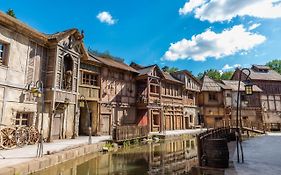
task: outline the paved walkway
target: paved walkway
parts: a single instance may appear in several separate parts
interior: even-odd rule
[[[26,162],[35,158],[36,157],[37,149],[37,144],[35,145],[28,145],[22,148],[17,148],[10,150],[0,150],[0,168],[9,166],[14,165],[20,163]],[[88,143],[88,138],[90,137],[84,136],[80,136],[75,139],[71,139],[57,140],[51,143],[44,143],[43,148],[44,146],[44,154],[48,153],[46,152],[48,151],[52,153],[53,152],[57,152],[68,149],[77,147]],[[111,136],[93,136],[92,139],[92,144],[111,139]],[[2,158],[5,157],[5,159]]]
[[[236,150],[232,158],[234,168],[227,169],[225,174],[230,175],[277,175],[281,173],[281,133],[269,133],[268,135],[260,136],[244,141],[243,144],[245,163],[243,164],[237,164]]]

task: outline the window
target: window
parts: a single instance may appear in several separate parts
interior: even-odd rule
[[[193,115],[190,115],[189,118],[189,122],[192,123],[193,123]]]
[[[98,76],[97,74],[87,73],[83,72],[82,80],[82,84],[86,85],[97,86],[98,86]]]
[[[7,65],[7,52],[6,54],[7,50],[7,45],[1,42],[0,43],[0,65]]]
[[[226,94],[227,97],[231,97],[231,94],[229,93]]]
[[[217,101],[217,94],[215,93],[209,93],[209,101]]]
[[[33,113],[24,113],[18,112],[20,113],[17,113],[15,121],[15,125],[20,126],[31,126],[32,124],[32,119],[31,114]]]
[[[194,97],[192,93],[189,93],[188,95],[188,99],[193,99]]]
[[[150,85],[150,92],[153,93],[159,93],[159,86],[155,85]]]

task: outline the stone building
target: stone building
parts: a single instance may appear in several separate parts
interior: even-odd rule
[[[250,81],[254,84],[258,86],[262,91],[261,96],[261,102],[262,114],[263,122],[268,123],[272,123],[281,122],[281,75],[275,71],[270,69],[269,67],[262,65],[253,65],[250,69],[251,73],[249,77]],[[238,80],[240,71],[241,70],[237,69],[236,70],[233,75],[232,79],[234,80]],[[242,76],[242,80],[246,79],[246,75],[243,71]]]
[[[196,126],[201,124],[200,115],[198,115],[199,111],[198,104],[198,98],[201,86],[201,82],[188,71],[186,70],[181,70],[183,71],[178,71],[171,74],[177,79],[184,83],[183,96],[183,113],[184,117],[183,122],[183,128],[185,129],[192,128]]]
[[[78,100],[78,80],[80,60],[88,56],[82,41],[83,37],[76,29],[72,29],[50,35],[41,33],[35,30],[16,19],[0,12],[0,106],[0,123],[6,125],[29,126],[34,126],[40,128],[41,118],[39,115],[42,103],[36,103],[41,99],[33,97],[28,89],[38,81],[43,81],[44,99],[43,123],[44,133],[44,137],[50,141],[54,138],[69,138],[77,135],[78,127],[78,120],[77,116],[78,112],[77,104]]]

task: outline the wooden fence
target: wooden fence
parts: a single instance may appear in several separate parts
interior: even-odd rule
[[[129,125],[127,126],[118,126],[114,129],[113,136],[113,140],[116,142],[120,142],[128,140],[138,139],[140,138],[144,138],[148,136],[149,130],[148,126],[139,126]]]

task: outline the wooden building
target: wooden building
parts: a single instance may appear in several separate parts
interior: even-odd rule
[[[77,135],[78,127],[78,120],[77,116],[78,110],[77,106],[78,98],[78,80],[80,59],[87,57],[87,53],[82,42],[83,36],[76,29],[72,29],[50,35],[44,34],[37,31],[16,19],[10,16],[0,12],[0,66],[0,123],[7,125],[21,125],[25,126],[33,125],[40,129],[41,118],[39,115],[42,103],[37,104],[36,100],[41,101],[41,100],[32,96],[28,91],[28,87],[38,81],[42,81],[44,85],[44,104],[43,119],[44,137],[48,137],[49,142],[54,138],[69,138]]]
[[[243,121],[247,122],[262,122],[261,103],[260,96],[262,92],[260,88],[255,85],[253,85],[253,94],[251,95],[245,95],[245,84],[242,82],[240,82],[240,86],[241,104],[241,116]],[[225,106],[226,111],[231,109],[231,118],[232,120],[236,120],[237,112],[236,113],[237,107],[237,101],[238,85],[238,81],[234,80],[222,80],[222,83],[227,86],[231,88],[231,106]]]
[[[183,71],[179,71],[172,73],[173,77],[184,83],[183,94],[183,113],[184,117],[183,122],[183,129],[186,129],[196,127],[196,126],[201,124],[198,105],[198,98],[201,87],[201,82],[188,71],[186,70],[181,70]]]
[[[250,68],[251,72],[251,73],[249,78],[252,83],[256,85],[262,90],[261,97],[261,102],[262,114],[263,122],[268,123],[272,123],[281,122],[281,75],[275,71],[270,69],[269,67],[262,65],[254,65]],[[237,69],[236,70],[233,75],[232,79],[234,80],[238,80],[240,71],[241,70]],[[242,77],[243,81],[246,77],[245,73],[243,72]]]
[[[88,135],[89,133],[89,127],[90,125],[92,129],[91,134],[93,135],[97,135],[99,130],[100,120],[100,104],[101,94],[100,96],[101,91],[100,86],[101,88],[101,80],[100,76],[101,66],[102,66],[101,62],[94,58],[94,57],[90,52],[87,60],[81,60],[80,65],[80,74],[79,93],[80,97],[79,98],[80,107],[79,128],[79,135]]]
[[[206,126],[212,127],[216,124],[215,123],[223,120],[227,120],[231,119],[231,110],[227,110],[226,108],[227,106],[231,106],[232,102],[231,95],[231,88],[225,85],[210,78],[206,75],[204,75],[202,79],[202,83],[201,92],[199,96],[199,100],[200,114],[202,118],[205,125]]]
[[[111,134],[113,129],[117,126],[124,125],[131,125],[135,124],[136,118],[135,119],[136,111],[135,103],[136,97],[136,87],[135,78],[139,72],[131,67],[127,65],[121,60],[114,59],[110,58],[101,57],[91,54],[92,59],[98,60],[101,64],[100,73],[100,99],[99,122],[97,131],[99,135],[107,135]]]
[[[148,125],[150,131],[155,132],[159,131],[170,130],[183,129],[183,114],[182,93],[182,89],[183,83],[177,80],[167,73],[162,71],[157,65],[153,65],[145,67],[132,63],[131,66],[136,69],[137,69],[139,73],[136,79],[137,93],[136,91],[137,101],[137,121],[136,123],[140,126],[144,126]]]

